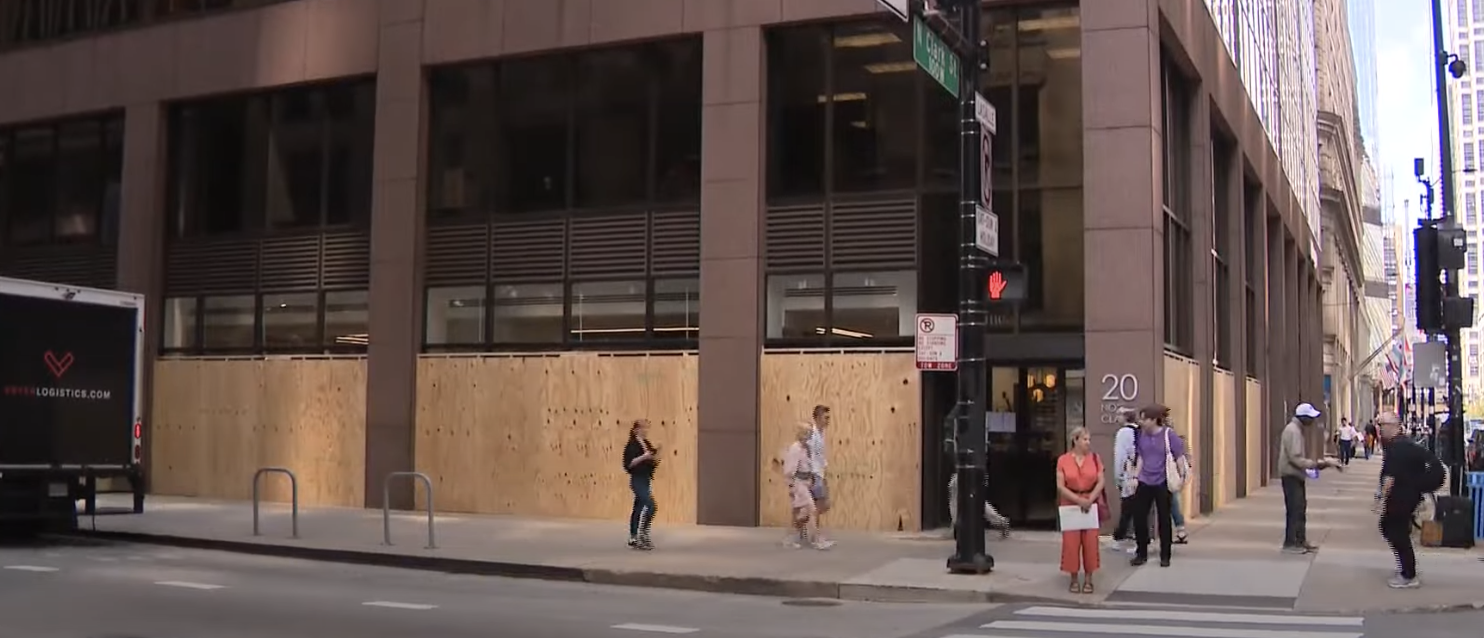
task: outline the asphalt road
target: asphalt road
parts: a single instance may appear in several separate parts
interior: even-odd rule
[[[779,599],[458,575],[96,541],[72,541],[28,546],[0,546],[0,638],[322,638],[335,635],[362,638],[488,637],[535,638],[643,638],[658,635],[693,635],[699,638],[1114,638],[1453,638],[1482,635],[1484,612],[1340,617],[1251,610],[1127,607],[1082,610],[1050,606],[885,604],[831,601],[828,606],[802,606]]]
[[[658,635],[691,635],[702,638],[902,638],[985,610],[987,606],[844,603],[826,607],[799,607],[769,598],[457,575],[150,546],[89,542],[44,546],[0,547],[0,638],[324,638],[331,635],[364,638],[490,637],[531,638],[641,638]]]

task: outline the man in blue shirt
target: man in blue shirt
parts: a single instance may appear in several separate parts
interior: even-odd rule
[[[1156,512],[1160,541],[1160,566],[1170,566],[1173,542],[1173,530],[1171,512],[1172,494],[1166,472],[1168,461],[1173,460],[1177,463],[1186,456],[1184,441],[1162,422],[1168,411],[1167,407],[1155,404],[1141,409],[1139,415],[1140,430],[1136,433],[1134,466],[1137,483],[1133,497],[1136,552],[1131,565],[1140,566],[1148,562],[1148,546],[1150,542],[1150,512]]]

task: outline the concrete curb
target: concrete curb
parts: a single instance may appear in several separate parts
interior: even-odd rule
[[[868,602],[927,603],[1024,603],[1074,605],[1079,603],[1056,598],[1005,593],[765,578],[736,577],[557,566],[297,546],[130,532],[80,531],[69,537],[179,547],[256,555],[460,574],[680,590],[799,599],[828,599]]]

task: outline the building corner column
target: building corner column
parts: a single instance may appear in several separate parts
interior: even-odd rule
[[[1205,84],[1193,86],[1188,123],[1190,146],[1189,161],[1192,244],[1193,356],[1197,364],[1197,375],[1192,384],[1195,396],[1194,411],[1185,425],[1187,441],[1191,441],[1198,459],[1195,463],[1198,474],[1195,490],[1191,491],[1191,501],[1185,512],[1207,514],[1214,506],[1214,453],[1217,443],[1214,439],[1214,366],[1216,335],[1214,266],[1213,262],[1215,205],[1213,152],[1210,105],[1211,97]]]
[[[1287,281],[1289,270],[1286,265],[1286,230],[1280,216],[1274,213],[1262,216],[1266,227],[1267,262],[1266,277],[1267,320],[1266,333],[1267,339],[1265,388],[1268,399],[1268,417],[1264,423],[1264,440],[1268,447],[1264,460],[1267,477],[1276,479],[1278,469],[1271,458],[1278,450],[1279,436],[1291,410],[1290,397],[1291,371],[1290,350],[1297,345],[1289,326]]]
[[[698,443],[696,523],[709,525],[756,526],[760,520],[760,475],[763,459],[760,448],[761,371],[764,328],[763,269],[766,44],[762,27],[754,25],[711,30],[704,32],[702,155],[701,290],[728,292],[703,297],[700,309],[698,401]]]
[[[163,273],[166,226],[164,195],[167,166],[166,123],[163,105],[157,101],[126,106],[124,114],[123,157],[117,246],[116,285],[119,290],[145,295],[144,357],[140,413],[147,429],[152,427],[153,363],[158,354],[163,304]],[[147,484],[153,465],[152,446],[153,436],[146,434],[142,439],[142,456]]]
[[[415,439],[417,367],[422,325],[421,264],[425,210],[422,180],[425,89],[422,73],[423,3],[409,3],[404,0],[381,0],[371,227],[371,252],[369,302],[370,341],[367,362],[364,480],[364,502],[367,507],[383,507],[383,481],[390,472],[416,470]],[[398,510],[414,507],[414,485],[404,481],[393,486],[390,505]]]
[[[1235,498],[1243,498],[1247,495],[1248,458],[1255,451],[1248,449],[1247,406],[1247,375],[1252,374],[1247,357],[1249,344],[1255,335],[1248,335],[1246,288],[1250,268],[1246,234],[1247,192],[1242,165],[1243,159],[1238,145],[1233,144],[1225,149],[1227,155],[1224,159],[1226,190],[1215,195],[1225,200],[1227,241],[1224,249],[1227,256],[1228,278],[1227,304],[1230,340],[1230,370],[1233,388],[1232,454],[1228,455],[1236,474],[1232,479]]]
[[[1112,459],[1118,408],[1140,406],[1162,400],[1164,373],[1163,153],[1160,28],[1156,1],[1082,4],[1082,104],[1085,159],[1083,166],[1084,202],[1098,202],[1084,213],[1085,340],[1086,374],[1084,405],[1099,416],[1090,430],[1095,452]],[[1109,296],[1109,289],[1123,292]]]

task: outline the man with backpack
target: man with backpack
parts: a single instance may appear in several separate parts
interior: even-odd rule
[[[1382,415],[1378,420],[1382,444],[1385,450],[1381,475],[1382,483],[1379,499],[1380,511],[1379,530],[1392,550],[1398,563],[1398,573],[1387,582],[1392,589],[1408,589],[1420,586],[1416,571],[1416,557],[1411,538],[1415,513],[1425,495],[1440,489],[1446,479],[1446,470],[1434,454],[1414,441],[1402,436],[1399,419],[1393,415]]]

